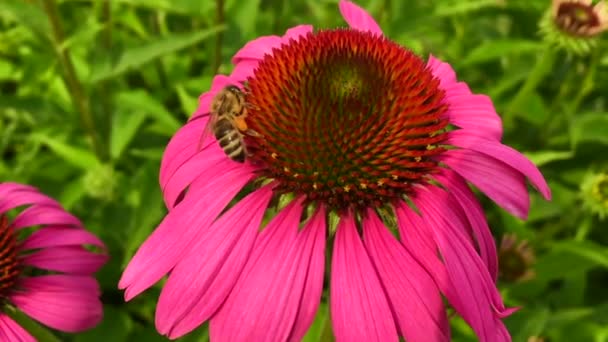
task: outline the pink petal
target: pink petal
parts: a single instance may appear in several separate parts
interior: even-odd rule
[[[473,184],[499,205],[514,215],[524,219],[527,215],[529,207],[529,199],[524,176],[518,171],[493,157],[471,150],[462,149],[460,150],[450,150],[446,151],[439,157],[440,161],[444,163],[459,174],[465,179]]]
[[[431,55],[427,64],[433,75],[440,80],[440,88],[445,91],[445,101],[448,105],[448,109],[445,115],[449,118],[450,123],[458,127],[473,130],[479,134],[498,141],[501,139],[503,133],[502,122],[496,111],[490,98],[485,95],[477,95],[472,93],[466,83],[457,81],[455,72],[448,63],[443,62]]]
[[[427,63],[427,65],[431,70],[434,76],[440,79],[440,85],[443,87],[457,82],[457,77],[455,72],[451,66],[447,63],[440,60],[440,59],[436,58],[431,54]]]
[[[375,34],[379,35],[383,34],[381,29],[377,23],[369,13],[362,8],[355,4],[350,1],[340,0],[339,4],[339,8],[342,15],[345,20],[351,28],[362,31],[370,31]]]
[[[60,208],[62,206],[57,201],[37,191],[26,188],[16,188],[12,191],[5,191],[5,195],[0,197],[0,214],[21,206],[35,204],[47,206],[51,206]]]
[[[68,332],[78,332],[89,329],[97,325],[101,320],[103,316],[102,305],[96,293],[79,292],[73,291],[73,288],[68,288],[62,289],[55,284],[42,281],[37,283],[38,279],[34,278],[29,281],[33,288],[23,288],[23,291],[13,293],[10,297],[10,301],[21,310],[34,319],[39,321],[44,324],[55,329]]]
[[[188,255],[173,269],[161,293],[158,303],[156,315],[156,326],[160,333],[175,338],[187,333],[207,320],[225,300],[246,262],[258,232],[263,215],[272,195],[270,185],[254,192],[243,199],[223,215],[198,239]]]
[[[314,251],[313,249],[307,271],[307,279],[298,313],[296,317],[295,322],[290,334],[289,341],[301,341],[307,332],[311,325],[317,312],[323,288],[323,282],[325,265],[326,229],[326,224],[325,220],[326,214],[326,209],[321,205],[305,229],[310,230],[309,234],[316,232]]]
[[[221,149],[217,143],[210,143],[206,148],[178,168],[167,182],[163,188],[163,196],[166,206],[171,210],[178,204],[178,200],[185,190],[190,187],[189,191],[193,190],[196,179],[201,179],[196,183],[206,185],[208,179],[213,179],[213,173],[217,174],[221,167],[232,169],[239,167],[244,171],[253,170],[247,165],[244,166],[229,159]],[[216,138],[208,138],[214,141]]]
[[[24,264],[48,270],[68,273],[80,275],[86,275],[91,274],[97,271],[108,261],[108,255],[93,253],[83,248],[70,246],[68,247],[63,246],[59,247],[45,248],[24,256],[21,259]]]
[[[62,208],[54,206],[42,205],[32,205],[20,213],[13,221],[12,226],[16,229],[39,225],[69,225],[82,228],[81,222],[73,215],[67,212]]]
[[[99,285],[94,277],[90,276],[58,274],[54,274],[52,275],[46,275],[31,277],[23,277],[19,279],[19,286],[22,288],[26,288],[30,291],[46,291],[50,292],[57,291],[61,292],[68,291],[94,296],[101,296],[101,291]]]
[[[516,170],[522,173],[529,179],[531,183],[548,201],[551,197],[551,192],[543,176],[536,166],[528,159],[523,155],[514,149],[499,142],[483,138],[461,130],[450,131],[447,142],[453,145],[482,153],[495,158],[510,166]]]
[[[232,59],[232,63],[237,66],[241,61],[246,60],[260,60],[267,54],[272,54],[272,49],[280,47],[280,46],[283,41],[281,37],[274,35],[270,36],[263,36],[250,41],[235,54]]]
[[[0,312],[0,341],[13,342],[36,342],[36,339],[32,336],[24,329],[18,324],[14,321],[8,316]]]
[[[463,233],[464,228],[454,226],[459,220],[455,219],[456,214],[445,199],[448,194],[442,189],[433,186],[427,188],[427,191],[420,191],[414,200],[421,212],[422,218],[427,222],[440,251],[456,295],[460,298],[454,306],[463,317],[472,327],[481,341],[511,341],[508,332],[496,313],[506,311],[494,282],[487,269]]]
[[[489,228],[482,208],[472,192],[461,177],[453,172],[444,169],[441,173],[435,174],[434,177],[446,187],[467,217],[469,224],[472,229],[483,260],[487,267],[493,279],[496,280],[498,273],[498,260],[495,242]]]
[[[460,299],[456,294],[452,284],[450,280],[445,266],[438,257],[438,250],[429,226],[409,205],[404,202],[399,202],[395,209],[401,241],[408,252],[424,267],[434,280],[441,291],[447,298],[450,303],[456,308],[462,307]]]
[[[226,159],[196,181],[203,184],[197,184],[176,207],[172,209],[148,239],[144,242],[130,262],[123,274],[118,287],[126,290],[125,297],[129,300],[152,285],[171,270],[181,258],[189,252],[192,245],[212,223],[226,206],[249,180],[248,169],[238,165],[230,166],[231,161]]]
[[[382,286],[376,272],[357,232],[353,216],[350,212],[341,218],[336,232],[332,259],[330,293],[330,306],[333,331],[338,341],[398,341],[398,336],[391,310]]]
[[[36,188],[31,186],[13,182],[0,182],[0,198],[2,198],[7,197],[9,193],[16,191],[37,192],[39,191]]]
[[[77,245],[90,245],[105,248],[105,246],[103,242],[93,234],[83,229],[77,229],[70,227],[46,227],[38,230],[26,238],[22,243],[20,247],[21,250],[36,249],[50,247]]]
[[[287,30],[283,37],[274,36],[263,36],[249,42],[235,54],[232,60],[233,64],[238,66],[241,62],[249,60],[258,61],[262,59],[267,54],[272,54],[272,49],[280,47],[283,44],[289,42],[290,39],[295,39],[312,31],[313,29],[311,25],[298,25]]]
[[[180,167],[199,152],[199,144],[201,136],[208,119],[202,118],[197,120],[192,120],[179,129],[170,140],[165,150],[162,158],[159,176],[159,181],[161,189],[165,188],[169,180]]]
[[[264,229],[255,243],[250,260],[246,265],[234,288],[217,314],[211,320],[210,331],[212,340],[231,341],[286,341],[290,335],[298,317],[306,322],[298,328],[298,334],[306,330],[311,323],[320,300],[323,276],[323,263],[324,259],[325,233],[324,211],[316,214],[300,232],[299,223],[302,211],[302,199],[294,201],[282,211],[282,217],[275,220]],[[302,304],[306,309],[304,315],[299,308]],[[312,262],[314,269],[310,269]]]
[[[379,275],[380,279],[390,301],[391,307],[402,334],[407,341],[450,341],[449,325],[439,290],[433,280],[426,271],[393,236],[379,219],[374,211],[369,209],[363,223],[364,243]]]
[[[241,59],[235,66],[230,76],[236,80],[240,82],[246,82],[249,77],[253,76],[254,71],[258,65],[260,60],[254,59]]]

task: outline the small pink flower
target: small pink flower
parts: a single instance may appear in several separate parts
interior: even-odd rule
[[[450,341],[450,331],[442,294],[483,341],[507,341],[511,339],[501,319],[515,310],[505,308],[495,284],[498,270],[496,247],[481,207],[467,183],[471,183],[505,209],[524,219],[530,206],[526,178],[548,199],[551,194],[539,170],[519,152],[501,143],[502,124],[488,96],[473,94],[465,83],[458,81],[452,67],[431,56],[427,62],[383,36],[378,24],[364,10],[348,1],[340,1],[340,11],[351,28],[313,32],[311,25],[292,28],[282,37],[262,37],[250,42],[234,56],[235,71],[229,76],[216,76],[210,92],[201,95],[199,111],[169,142],[162,161],[160,181],[169,213],[132,259],[119,284],[130,300],[169,273],[155,313],[158,332],[176,339],[209,320],[212,341],[299,341],[310,327],[319,305],[324,287],[326,253],[330,254],[329,299],[333,331],[338,341],[397,341],[400,335],[408,341]],[[250,108],[246,123],[261,136],[245,137],[249,154],[244,164],[233,162],[222,152],[214,138],[208,138],[199,151],[199,139],[208,120],[210,101],[218,90],[229,84],[245,87]]]
[[[67,332],[79,332],[93,327],[99,323],[102,318],[102,305],[99,299],[100,289],[93,275],[107,260],[107,255],[92,252],[84,246],[106,249],[103,242],[83,228],[79,220],[64,210],[58,202],[42,194],[35,188],[25,185],[9,182],[0,184],[0,294],[4,307],[0,315],[0,341],[34,341],[33,337],[3,312],[15,307],[34,319],[52,328]]]

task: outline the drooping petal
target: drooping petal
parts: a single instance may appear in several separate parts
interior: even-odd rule
[[[498,260],[495,242],[480,204],[463,179],[455,173],[449,170],[443,170],[433,176],[447,188],[466,216],[471,227],[482,258],[488,269],[493,279],[496,280],[498,275]]]
[[[18,324],[5,314],[0,313],[0,341],[13,342],[36,342],[36,339],[32,336],[24,329]]]
[[[285,216],[279,224],[272,222],[261,234],[256,242],[250,259],[231,293],[216,315],[211,320],[211,339],[225,341],[284,341],[288,339],[298,317],[307,325],[298,328],[298,335],[311,324],[319,302],[322,288],[323,268],[318,266],[323,264],[325,239],[324,230],[324,213],[318,212],[309,223],[299,232],[299,221],[302,210],[302,199],[295,201],[283,210]],[[315,265],[314,269],[310,269],[311,263]],[[302,305],[306,312],[301,311]]]
[[[207,123],[207,118],[201,118],[196,120],[192,120],[179,129],[173,136],[169,142],[163,154],[159,175],[159,182],[162,190],[165,187],[168,181],[181,166],[199,152],[197,148],[199,144],[200,138]]]
[[[528,212],[530,200],[526,186],[524,176],[518,171],[493,157],[472,150],[461,149],[446,151],[438,158],[465,179],[473,184],[499,205],[514,215],[520,218],[525,218]]]
[[[105,248],[105,246],[99,238],[93,234],[83,229],[75,229],[72,227],[45,227],[34,232],[23,241],[20,246],[20,250],[36,249],[50,247],[81,245],[87,245],[96,246],[101,248]]]
[[[396,321],[402,334],[407,341],[415,342],[434,341],[450,341],[450,335],[447,317],[439,290],[433,280],[426,271],[391,234],[377,216],[373,210],[369,209],[363,223],[364,243],[377,271],[390,303]]]
[[[0,196],[0,214],[20,206],[34,204],[61,208],[60,204],[55,200],[41,193],[34,189],[15,186],[11,186],[5,186],[5,195]],[[11,187],[14,189],[9,191]]]
[[[38,279],[33,278],[28,282],[33,286],[31,289],[27,287],[23,287],[22,291],[15,292],[10,295],[11,302],[21,310],[31,317],[52,328],[63,331],[70,332],[77,332],[89,329],[97,325],[101,320],[103,316],[102,306],[97,293],[91,293],[80,291],[73,291],[73,288],[58,286],[43,281],[38,283]]]
[[[549,200],[551,197],[551,192],[543,176],[536,166],[532,162],[519,152],[512,148],[495,141],[486,139],[482,136],[478,136],[462,130],[458,130],[449,132],[447,142],[452,145],[482,153],[501,161],[526,176],[534,187],[542,194],[545,199]]]
[[[156,315],[156,327],[160,333],[175,338],[187,333],[210,318],[224,301],[232,288],[246,262],[258,232],[263,215],[272,195],[270,185],[256,191],[244,198],[212,224],[210,228],[204,232],[192,248],[192,252],[185,256],[172,271],[161,293],[158,303]]]
[[[451,283],[444,265],[438,257],[438,252],[437,247],[429,228],[422,218],[406,203],[402,201],[396,203],[395,210],[401,242],[406,249],[429,273],[442,292],[449,298],[453,298],[452,292],[453,292]]]
[[[325,208],[321,205],[307,226],[310,234],[316,232],[314,249],[312,250],[307,272],[307,278],[302,295],[302,299],[294,325],[290,334],[289,341],[301,341],[307,332],[311,325],[317,312],[323,288],[323,282],[325,266],[325,256],[326,238],[326,221],[325,223],[326,212]]]
[[[49,275],[45,275],[32,277],[23,277],[19,279],[19,287],[26,288],[30,291],[69,291],[81,293],[93,296],[97,296],[101,295],[101,291],[99,285],[94,277],[90,276],[59,274],[53,274]]]
[[[506,310],[490,274],[480,258],[463,233],[465,228],[454,227],[459,220],[453,219],[456,215],[448,205],[445,199],[448,194],[443,190],[437,187],[430,187],[425,190],[419,192],[414,201],[420,209],[422,217],[429,226],[439,250],[456,295],[460,298],[454,306],[461,315],[471,326],[482,342],[488,341],[510,341],[509,334],[499,317],[507,315],[513,310]]]
[[[213,170],[202,176],[195,183],[200,182],[201,184],[192,187],[192,191],[166,216],[154,232],[142,245],[131,260],[123,274],[118,287],[126,290],[125,295],[127,301],[153,284],[170,271],[182,257],[188,253],[194,241],[197,241],[201,233],[207,229],[231,200],[249,180],[248,175],[250,171],[246,168],[238,166],[230,166],[231,161],[226,158],[223,162],[219,162]]]
[[[445,114],[450,122],[452,124],[458,127],[473,130],[486,137],[498,141],[501,139],[503,133],[502,122],[496,111],[490,98],[485,95],[473,94],[465,82],[457,82],[456,75],[454,71],[448,63],[443,62],[431,55],[428,60],[427,64],[434,76],[440,80],[440,88],[445,91],[445,102],[448,106],[447,110]]]
[[[357,232],[353,216],[350,212],[342,217],[336,232],[332,260],[330,292],[330,305],[332,325],[337,341],[398,341],[397,331],[387,298],[376,272]]]
[[[54,271],[82,275],[91,274],[98,271],[108,260],[108,255],[93,253],[81,247],[71,246],[59,246],[61,247],[44,248],[30,254],[28,254],[21,258],[21,262],[26,265],[34,266],[38,268]]]
[[[195,181],[198,177],[206,180],[216,176],[221,167],[232,168],[238,167],[238,163],[230,160],[220,148],[217,143],[207,145],[204,150],[194,156],[176,170],[172,177],[168,180],[163,189],[163,197],[168,208],[172,210],[178,202],[178,200],[183,193],[185,189],[189,187],[189,192],[193,190],[195,186]],[[248,165],[243,166],[242,171],[252,170]],[[208,182],[198,182],[204,185]]]
[[[16,229],[38,225],[64,225],[78,227],[82,227],[81,222],[73,215],[67,212],[62,208],[55,206],[39,205],[35,204],[25,209],[20,213],[17,216],[13,221],[12,226]]]
[[[382,35],[383,33],[381,29],[377,23],[369,13],[359,6],[355,4],[350,1],[344,0],[340,0],[339,4],[339,8],[341,13],[343,17],[350,27],[362,31],[370,31],[378,35]]]

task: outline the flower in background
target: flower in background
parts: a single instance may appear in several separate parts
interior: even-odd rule
[[[541,22],[540,27],[541,31],[549,42],[578,54],[583,54],[587,53],[595,46],[597,42],[595,38],[600,34],[608,29],[608,7],[604,0],[600,0],[593,4],[591,0],[553,0],[551,8]]]
[[[168,274],[155,314],[158,332],[176,339],[209,320],[212,341],[298,341],[303,337],[314,319],[323,291],[326,253],[330,254],[329,301],[333,331],[338,341],[397,341],[400,335],[408,341],[450,341],[450,331],[442,294],[483,341],[507,341],[511,339],[501,319],[515,310],[506,308],[495,285],[498,272],[496,247],[481,207],[467,183],[471,183],[506,210],[524,219],[530,206],[526,178],[548,199],[551,194],[539,170],[519,152],[501,143],[502,124],[488,96],[473,94],[465,83],[458,81],[452,67],[431,55],[427,62],[385,37],[371,15],[349,1],[340,1],[339,8],[350,28],[315,31],[305,24],[288,30],[283,37],[269,36],[250,41],[234,56],[235,69],[231,76],[217,76],[192,119],[176,133],[164,152],[159,179],[169,213],[133,257],[119,283],[128,301]],[[247,124],[261,135],[245,137],[249,153],[245,164],[230,161],[212,137],[199,144],[208,116],[211,98],[227,84],[244,85],[250,105]]]
[[[498,254],[500,268],[499,271],[499,275],[502,280],[509,282],[525,281],[531,279],[535,274],[532,266],[535,261],[535,256],[534,251],[526,240],[519,240],[515,234],[510,233],[502,236]]]
[[[608,172],[603,172],[601,173],[595,173],[585,176],[581,185],[581,196],[583,200],[583,204],[586,209],[600,218],[600,220],[604,220],[606,216],[608,216]]]
[[[97,237],[83,229],[81,222],[75,217],[64,210],[58,202],[42,194],[36,188],[16,183],[0,183],[0,296],[2,300],[2,308],[0,312],[0,341],[34,341],[33,337],[14,321],[10,316],[10,312],[17,308],[32,318],[52,328],[66,332],[79,332],[93,327],[99,323],[102,318],[102,305],[99,299],[100,291],[96,280],[92,275],[108,260],[106,255],[90,251],[87,247],[105,249],[104,244]]]

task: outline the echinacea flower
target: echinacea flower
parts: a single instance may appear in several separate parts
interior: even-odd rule
[[[597,37],[602,33],[608,30],[608,7],[605,0],[596,1],[594,5],[593,0],[553,0],[550,9],[540,23],[540,29],[544,36],[545,40],[552,44],[560,47],[577,54],[583,54],[588,53],[591,49],[597,45]]]
[[[16,183],[0,183],[0,295],[2,299],[2,309],[0,309],[0,341],[34,341],[33,337],[10,317],[10,313],[16,308],[32,318],[49,327],[66,332],[79,332],[93,327],[99,323],[103,315],[99,287],[96,280],[92,275],[107,261],[107,255],[91,251],[90,248],[105,249],[103,242],[85,229],[77,218],[64,210],[58,202],[41,193],[33,187]]]
[[[506,308],[495,285],[498,269],[496,248],[481,207],[467,183],[472,184],[509,212],[524,219],[530,206],[526,178],[548,199],[551,194],[539,170],[519,152],[501,143],[502,124],[488,96],[473,94],[465,83],[458,81],[452,67],[431,56],[427,62],[385,37],[371,16],[350,1],[340,1],[340,11],[351,28],[315,31],[307,25],[291,28],[283,37],[269,36],[251,41],[235,55],[233,74],[215,78],[210,91],[200,97],[200,106],[192,120],[176,133],[164,152],[159,179],[169,213],[141,247],[126,268],[119,285],[128,301],[168,274],[156,308],[157,331],[174,339],[210,320],[210,336],[213,341],[300,341],[313,321],[323,293],[326,253],[330,258],[329,301],[333,332],[338,341],[397,341],[400,335],[408,341],[449,341],[450,331],[442,294],[483,341],[507,341],[511,339],[501,319],[515,310]],[[249,110],[246,122],[258,135],[244,137],[249,154],[244,165],[230,160],[212,137],[198,143],[208,119],[211,97],[229,83],[245,88]]]

